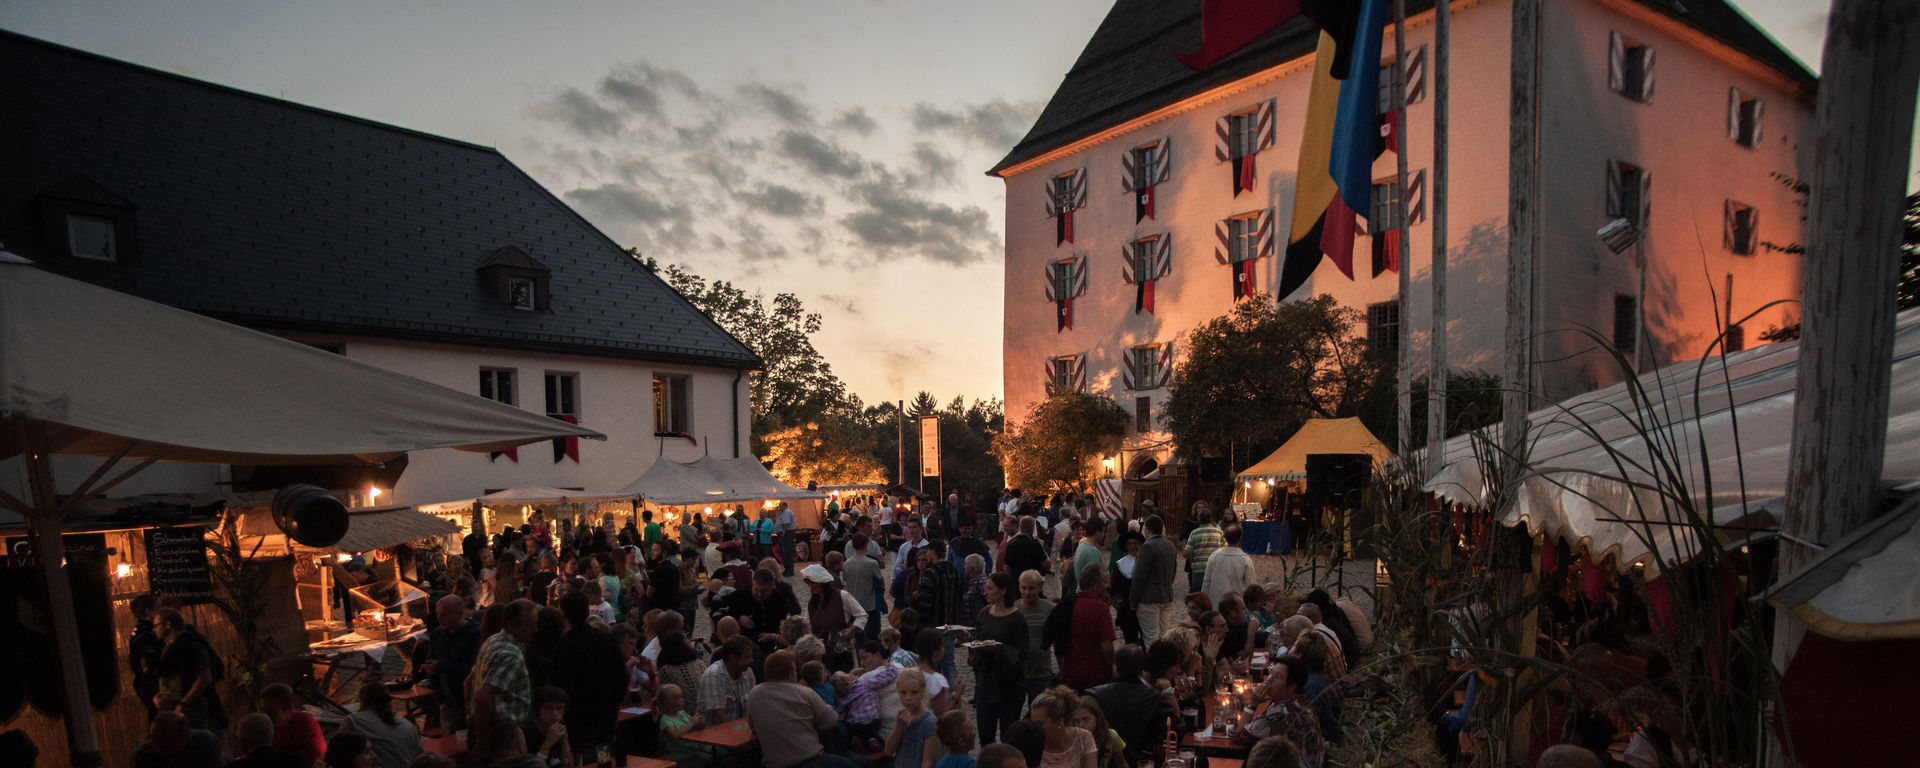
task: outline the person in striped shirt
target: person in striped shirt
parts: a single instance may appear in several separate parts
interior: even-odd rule
[[[1224,533],[1214,525],[1211,512],[1203,502],[1196,502],[1194,511],[1198,526],[1187,538],[1185,550],[1187,561],[1190,587],[1188,592],[1197,592],[1202,591],[1208,558],[1218,549],[1225,545]]]

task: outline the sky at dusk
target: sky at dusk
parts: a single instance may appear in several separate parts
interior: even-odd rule
[[[95,53],[300,103],[496,148],[621,244],[754,292],[793,292],[825,321],[816,343],[851,389],[870,404],[927,390],[943,398],[999,396],[1001,387],[1002,183],[983,174],[1023,135],[1112,3],[1107,0],[596,2],[325,2],[3,0],[0,27]],[[1736,3],[1794,54],[1817,70],[1826,4],[1796,0],[1744,0]]]

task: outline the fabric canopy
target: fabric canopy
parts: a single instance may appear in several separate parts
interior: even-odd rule
[[[1271,478],[1290,480],[1304,479],[1306,475],[1307,456],[1311,454],[1369,454],[1377,465],[1393,457],[1393,453],[1369,431],[1357,417],[1336,419],[1311,419],[1278,449],[1259,462],[1239,473],[1238,477],[1243,480]]]
[[[349,509],[347,533],[331,548],[348,553],[360,553],[461,531],[460,526],[444,519],[418,511],[409,506]]]
[[[0,256],[0,412],[45,426],[48,453],[112,456],[127,448],[126,458],[237,464],[317,464],[385,461],[412,450],[451,448],[473,451],[502,450],[542,439],[569,436],[605,439],[601,434],[545,416],[416,379],[312,347],[46,272],[17,256]],[[0,430],[0,459],[23,453],[19,430]]]
[[[728,502],[776,500],[826,499],[826,494],[796,488],[777,481],[755,458],[720,459],[708,456],[689,463],[673,461],[662,456],[645,473],[615,492],[616,496],[628,497],[637,495],[656,505],[678,506]]]
[[[631,500],[632,495],[610,494],[593,494],[588,492],[539,486],[526,486],[503,490],[477,497],[418,505],[423,509],[439,513],[447,513],[467,509],[477,502],[483,505],[521,505],[576,504]]]
[[[1817,632],[1841,640],[1857,641],[1899,638],[1920,639],[1920,487],[1902,488],[1906,498],[1894,511],[1877,518],[1819,553],[1815,559],[1773,588],[1767,597]]]
[[[1617,549],[1622,563],[1642,562],[1653,568],[1693,555],[1699,546],[1671,498],[1663,497],[1660,488],[1689,497],[1696,509],[1709,510],[1724,540],[1738,539],[1775,523],[1771,513],[1784,493],[1790,453],[1799,343],[1786,342],[1701,360],[1674,364],[1639,377],[1648,402],[1637,407],[1625,381],[1533,412],[1529,418],[1529,468],[1504,525],[1522,524],[1575,545],[1586,543],[1595,554]],[[1908,310],[1896,318],[1883,486],[1896,487],[1920,480],[1920,310]],[[1447,441],[1442,469],[1426,489],[1458,503],[1485,504],[1488,494],[1481,463],[1495,461],[1501,439],[1496,426],[1479,445],[1471,434]]]

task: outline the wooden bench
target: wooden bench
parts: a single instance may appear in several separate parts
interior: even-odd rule
[[[628,756],[624,764],[625,768],[673,768],[676,764],[670,760],[656,758]]]

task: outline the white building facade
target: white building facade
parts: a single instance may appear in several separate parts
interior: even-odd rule
[[[1199,48],[1198,17],[1189,6],[1120,0],[1027,137],[991,172],[1006,179],[1004,390],[1010,420],[1057,388],[1109,395],[1135,417],[1127,439],[1128,461],[1168,461],[1172,451],[1159,419],[1186,333],[1231,309],[1239,292],[1276,294],[1291,225],[1294,185],[1318,30],[1286,24],[1202,74],[1180,66],[1172,51]],[[1541,66],[1536,387],[1555,399],[1611,383],[1619,374],[1582,328],[1629,347],[1639,290],[1633,250],[1614,255],[1595,233],[1614,218],[1638,219],[1646,226],[1646,357],[1651,365],[1707,356],[1730,310],[1748,345],[1767,327],[1792,321],[1799,290],[1800,257],[1766,247],[1801,242],[1802,210],[1792,189],[1812,126],[1812,76],[1728,7],[1701,0],[1690,17],[1627,0],[1545,3]],[[1503,373],[1507,244],[1510,6],[1467,0],[1453,3],[1448,262],[1448,363],[1452,369]],[[1430,4],[1407,22],[1408,155],[1412,293],[1401,298],[1395,271],[1374,272],[1371,237],[1355,242],[1352,280],[1325,259],[1292,300],[1324,294],[1366,314],[1372,342],[1391,346],[1399,322],[1410,322],[1415,375],[1427,370],[1431,323],[1432,11]],[[1374,163],[1375,201],[1392,200],[1396,156],[1389,150]],[[1235,183],[1235,155],[1252,157],[1252,189]],[[1152,183],[1153,215],[1144,217],[1137,195]],[[1383,66],[1391,66],[1395,48],[1389,24]],[[1071,242],[1065,241],[1061,207],[1071,208]],[[1152,276],[1150,312],[1145,306],[1142,274]]]

